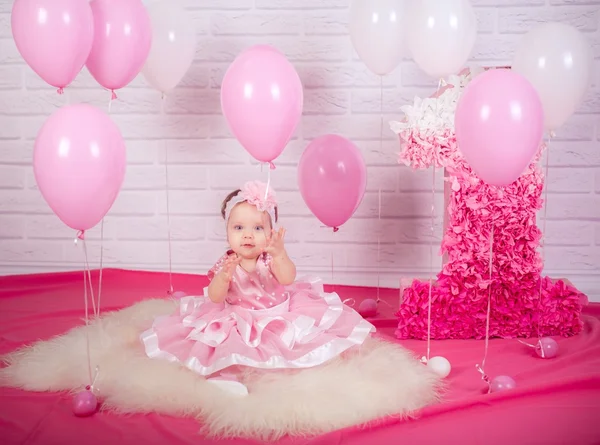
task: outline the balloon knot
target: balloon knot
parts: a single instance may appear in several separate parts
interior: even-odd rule
[[[60,95],[62,95],[64,93],[64,89],[65,88],[61,87],[57,89],[57,93]]]
[[[272,171],[273,170],[276,168],[273,162],[269,162],[269,167]]]
[[[111,100],[113,100],[117,99],[117,96],[114,90],[111,90]]]
[[[333,231],[334,233],[339,231],[339,227],[333,227]]]
[[[479,364],[476,364],[475,366],[477,370],[481,375],[482,380],[486,382],[488,385],[490,384],[490,380],[488,376],[483,369]]]
[[[86,239],[85,238],[85,231],[81,230],[80,229],[77,233],[77,239],[82,240]]]

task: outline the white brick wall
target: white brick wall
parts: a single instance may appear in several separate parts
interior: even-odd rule
[[[123,190],[105,222],[105,266],[168,270],[164,157],[169,150],[174,270],[204,273],[225,247],[218,207],[223,196],[246,179],[267,177],[232,137],[219,110],[219,86],[227,66],[240,51],[251,44],[270,43],[284,51],[300,73],[305,90],[305,110],[299,130],[278,162],[272,178],[281,200],[282,224],[289,229],[288,247],[301,270],[330,278],[330,254],[334,254],[334,282],[375,285],[377,281],[377,236],[381,233],[381,283],[396,286],[401,276],[425,276],[429,270],[429,225],[431,172],[412,172],[396,164],[398,144],[386,125],[381,149],[379,139],[379,78],[369,73],[354,53],[347,32],[348,0],[183,0],[196,22],[199,40],[196,60],[182,84],[167,100],[162,114],[159,94],[147,88],[141,76],[119,94],[110,111],[127,140],[128,170]],[[546,271],[556,277],[567,277],[597,300],[600,296],[600,0],[474,0],[481,30],[471,62],[493,65],[509,63],[519,37],[534,24],[551,19],[573,24],[583,30],[594,48],[595,60],[593,84],[580,110],[560,132],[552,147],[547,232]],[[12,42],[10,23],[11,0],[0,1],[0,273],[22,273],[82,268],[81,252],[72,243],[73,234],[51,212],[37,191],[31,165],[33,140],[46,117],[64,103],[87,102],[107,109],[109,95],[84,71],[63,97],[58,95],[25,65]],[[297,191],[296,164],[310,138],[336,131],[358,143],[368,163],[368,192],[355,217],[335,236],[312,217]],[[429,95],[436,84],[408,60],[383,80],[385,121],[398,118],[398,109],[416,94]],[[99,266],[99,227],[89,233],[92,266]],[[378,186],[382,189],[382,221],[378,224]],[[437,214],[442,214],[441,182],[438,178]],[[441,230],[439,215],[435,225]]]

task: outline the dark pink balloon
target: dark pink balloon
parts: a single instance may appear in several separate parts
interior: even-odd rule
[[[330,134],[319,137],[312,141],[305,150],[299,162],[298,173],[299,189],[304,200],[311,211],[324,225],[336,229],[347,221],[354,213],[362,201],[366,187],[366,167],[362,156],[358,148],[350,141],[342,136]]]
[[[362,301],[359,305],[358,309],[358,313],[362,316],[367,318],[370,317],[374,317],[378,313],[377,306],[377,300],[368,298]]]
[[[78,393],[74,396],[72,404],[73,412],[76,416],[81,417],[86,417],[91,415],[95,413],[97,409],[98,403],[96,396],[89,390],[85,390]]]

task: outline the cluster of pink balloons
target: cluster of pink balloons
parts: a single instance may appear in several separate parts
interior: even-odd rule
[[[149,84],[164,94],[170,91],[180,82],[192,63],[196,47],[196,34],[193,22],[183,9],[166,0],[153,2],[146,7],[140,0],[15,0],[12,12],[12,33],[18,49],[24,59],[41,78],[61,91],[71,83],[85,66],[100,85],[112,91],[112,99],[116,97],[114,91],[127,86],[141,71]],[[50,207],[65,224],[74,229],[83,232],[99,223],[113,204],[123,183],[126,165],[125,145],[118,128],[106,113],[89,105],[76,104],[61,108],[46,121],[37,136],[34,148],[34,172],[39,189]]]
[[[260,162],[269,163],[273,169],[275,159],[279,157],[292,137],[301,118],[303,107],[303,89],[301,81],[294,67],[280,51],[269,45],[256,45],[242,52],[229,67],[223,79],[221,90],[221,104],[223,113],[233,134],[250,155]],[[301,158],[298,176],[300,192],[308,207],[320,221],[336,230],[351,217],[362,200],[366,184],[366,168],[359,149],[347,139],[336,135],[326,135],[316,139],[309,144]]]
[[[73,81],[85,65],[99,84],[112,91],[122,88],[130,83],[141,70],[150,50],[152,38],[150,19],[145,7],[140,0],[94,0],[90,2],[79,0],[16,0],[13,6],[11,21],[13,37],[18,50],[26,62],[43,80],[61,91]]]
[[[534,28],[521,41],[516,53],[512,70],[503,69],[489,70],[475,77],[466,88],[458,103],[455,118],[455,128],[459,149],[477,176],[486,183],[497,186],[506,186],[518,179],[531,163],[540,146],[544,130],[552,132],[565,123],[582,101],[590,80],[592,59],[591,49],[584,36],[572,26],[558,23],[545,23]]]
[[[148,56],[152,41],[152,32],[149,14],[140,0],[16,0],[13,6],[11,20],[13,37],[17,47],[24,60],[42,79],[62,92],[77,76],[85,65],[99,84],[113,92],[129,84],[141,70]],[[86,104],[76,104],[63,107],[50,116],[39,131],[35,141],[33,165],[36,181],[42,195],[55,214],[68,226],[83,233],[100,222],[113,204],[123,183],[126,165],[126,154],[124,141],[118,128],[108,115],[99,109]]]

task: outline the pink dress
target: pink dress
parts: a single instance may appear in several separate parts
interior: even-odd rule
[[[375,328],[355,311],[343,303],[336,293],[325,293],[319,282],[299,281],[290,286],[281,286],[269,269],[270,257],[264,256],[259,259],[254,273],[246,272],[241,266],[237,266],[225,302],[218,304],[214,303],[206,296],[188,296],[181,299],[179,310],[174,314],[156,319],[151,328],[140,335],[148,357],[178,362],[201,375],[207,376],[232,366],[245,366],[264,369],[305,368],[319,365],[337,356],[353,346],[362,344]],[[227,254],[207,273],[210,280],[218,273]]]

